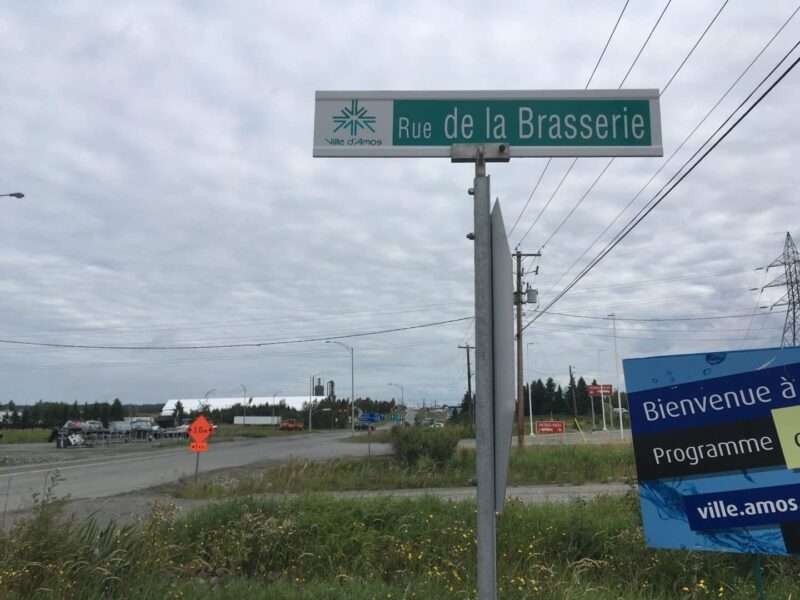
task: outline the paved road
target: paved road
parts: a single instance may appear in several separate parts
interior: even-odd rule
[[[102,448],[75,450],[65,449],[58,452],[67,454],[53,455],[48,447],[49,458],[63,458],[73,451],[72,460],[62,460],[0,468],[0,508],[3,512],[16,510],[30,506],[33,492],[42,493],[47,477],[57,469],[61,478],[55,490],[58,496],[68,495],[73,498],[102,498],[142,490],[193,475],[196,457],[185,447],[161,448],[136,448],[119,446],[110,450]],[[291,459],[321,459],[350,456],[365,456],[369,450],[367,444],[345,442],[350,432],[300,434],[284,437],[254,439],[214,444],[200,458],[200,472],[236,467],[258,462],[285,461]],[[372,453],[382,454],[390,452],[387,444],[372,444]],[[25,452],[23,447],[14,452]]]

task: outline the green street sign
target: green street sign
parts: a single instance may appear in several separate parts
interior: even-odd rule
[[[451,146],[458,144],[507,144],[513,157],[572,156],[663,156],[658,90],[593,90],[585,91],[429,92],[316,92],[314,157],[451,157]]]

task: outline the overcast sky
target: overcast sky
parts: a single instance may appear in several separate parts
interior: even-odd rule
[[[355,159],[311,158],[315,90],[511,90],[584,89],[622,8],[623,0],[592,2],[210,2],[15,2],[0,4],[0,193],[24,191],[25,199],[0,198],[0,339],[15,341],[114,346],[214,345],[321,338],[472,317],[473,305],[472,202],[468,194],[474,167],[435,158]],[[601,317],[616,313],[619,357],[780,346],[785,309],[757,316],[686,321],[628,321],[624,320],[762,314],[784,291],[759,289],[782,272],[762,270],[781,253],[787,230],[797,236],[800,124],[797,118],[800,73],[793,71],[632,233],[551,309],[555,313]],[[571,216],[564,221],[609,160],[582,157],[555,192],[572,159],[554,158],[531,197],[547,159],[522,158],[489,166],[493,195],[501,200],[511,247],[543,254],[525,280],[540,291],[542,309],[660,188],[800,39],[800,15],[794,17],[723,101],[616,222],[608,227],[736,80],[795,10],[795,1],[729,2],[661,98],[664,158],[617,158]],[[263,347],[173,351],[61,349],[0,343],[0,402],[32,403],[38,400],[160,402],[169,398],[238,395],[245,384],[248,395],[305,395],[312,373],[335,379],[339,395],[350,396],[350,360],[345,348],[320,341]],[[355,347],[357,395],[386,399],[400,394],[389,382],[404,385],[406,402],[457,402],[466,390],[466,354],[457,345],[475,342],[472,322],[465,320],[441,326],[341,340]],[[570,363],[583,377],[615,383],[612,321],[545,314],[525,331],[527,379],[551,376],[565,384]],[[623,86],[663,89],[723,3],[673,0]],[[666,3],[631,0],[592,81],[592,89],[618,88]]]

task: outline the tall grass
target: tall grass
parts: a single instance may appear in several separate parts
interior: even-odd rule
[[[177,519],[172,511],[159,507],[144,523],[123,529],[98,529],[92,522],[59,521],[57,502],[43,502],[34,518],[0,537],[0,595],[4,598],[173,598],[382,599],[413,598],[423,600],[475,597],[475,505],[469,502],[448,502],[429,497],[417,499],[332,499],[319,495],[276,501],[249,499],[229,500]],[[749,556],[644,549],[636,496],[621,498],[601,497],[585,503],[529,505],[512,502],[498,519],[498,587],[501,600],[583,598],[587,599],[754,598]],[[795,591],[800,569],[794,559],[774,558],[765,559],[765,582],[768,598],[788,598]]]
[[[423,458],[413,466],[407,466],[387,457],[337,459],[321,462],[297,461],[254,469],[246,473],[233,476],[223,475],[195,484],[188,481],[174,493],[181,498],[217,498],[269,492],[288,493],[364,490],[467,486],[475,474],[475,450],[461,448],[457,450],[454,456],[442,465],[436,465],[432,460]],[[588,482],[629,481],[636,477],[631,446],[614,445],[571,446],[536,446],[522,449],[512,448],[508,485],[559,484],[582,484]]]

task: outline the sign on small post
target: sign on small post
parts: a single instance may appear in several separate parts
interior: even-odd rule
[[[187,431],[192,441],[189,447],[190,452],[196,453],[196,463],[194,480],[197,481],[199,465],[199,453],[204,452],[208,450],[208,445],[206,441],[213,432],[213,425],[201,414],[191,423]]]
[[[587,386],[588,394],[593,397],[608,396],[610,397],[612,393],[612,384],[591,384]]]
[[[496,599],[496,545],[495,512],[502,510],[509,459],[514,402],[513,327],[513,298],[510,253],[498,203],[491,212],[489,178],[486,173],[486,162],[506,162],[512,157],[663,156],[658,90],[474,91],[320,91],[316,92],[313,150],[314,157],[441,157],[475,164],[474,184],[469,193],[473,195],[475,287],[475,334],[477,421],[476,441],[477,501],[477,589],[479,600]]]
[[[536,421],[536,434],[565,434],[565,421],[559,421],[549,420],[547,421]]]

